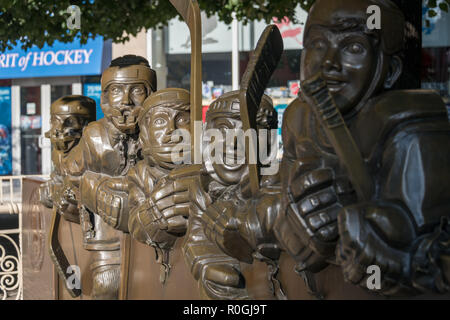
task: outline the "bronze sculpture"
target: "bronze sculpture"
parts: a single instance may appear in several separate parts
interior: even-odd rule
[[[311,79],[319,72],[347,125],[373,181],[364,181],[370,186],[361,188],[351,172],[357,164],[355,159],[343,163],[341,152],[331,139],[328,130],[324,128],[326,140],[330,141],[340,163],[332,169],[336,178],[341,172],[348,177],[356,192],[357,200],[346,182],[342,184],[323,170],[321,178],[312,172],[320,172],[323,167],[307,163],[309,167],[304,174],[311,175],[310,186],[302,183],[304,195],[295,194],[297,206],[304,217],[308,216],[309,226],[313,227],[314,236],[301,236],[303,241],[308,240],[315,244],[309,248],[319,247],[323,244],[334,251],[332,243],[338,240],[336,251],[337,261],[343,270],[345,279],[365,287],[367,275],[366,269],[371,265],[379,266],[383,275],[380,292],[385,295],[397,295],[414,294],[430,291],[441,293],[448,292],[447,265],[449,250],[445,243],[448,232],[445,222],[448,216],[447,201],[449,194],[444,188],[446,177],[450,172],[441,169],[450,158],[450,150],[448,146],[450,130],[442,100],[436,93],[425,91],[389,91],[401,74],[402,66],[401,55],[404,33],[404,20],[402,12],[390,1],[376,2],[382,8],[382,30],[367,30],[365,20],[367,6],[376,1],[344,1],[325,7],[324,2],[319,0],[311,11],[307,26],[307,40],[302,58],[301,80],[307,94]],[[305,96],[306,105],[313,108],[325,102],[318,97],[320,90]],[[321,145],[318,130],[316,134],[308,134],[316,148]],[[314,250],[324,258],[332,261],[334,257],[323,250]],[[335,28],[346,26],[350,21],[354,26],[339,33],[339,40]],[[439,156],[430,151],[431,142],[439,152]],[[310,189],[320,186],[312,196],[307,194]],[[286,215],[292,217],[293,211],[287,211]],[[324,211],[327,215],[326,219],[320,216]],[[310,112],[306,106],[298,108]],[[332,186],[335,192],[327,191]]]
[[[69,263],[60,245],[58,238],[59,223],[62,215],[67,220],[75,223],[79,223],[79,213],[76,200],[72,196],[69,190],[63,188],[64,182],[63,167],[63,163],[68,154],[79,142],[83,130],[90,122],[95,121],[95,114],[96,108],[95,101],[87,97],[76,95],[71,95],[59,99],[53,102],[50,109],[51,119],[51,127],[50,131],[46,132],[45,136],[50,139],[53,147],[52,158],[53,170],[49,180],[40,186],[40,200],[47,208],[53,208],[53,216],[51,230],[49,235],[50,249],[50,255],[56,267],[59,274],[63,279],[67,278],[67,270]],[[79,296],[82,291],[78,288],[67,288],[73,297]]]
[[[402,71],[403,15],[390,0],[317,0],[310,12],[306,26],[301,71],[302,93],[285,111],[283,126],[284,152],[280,175],[264,176],[259,175],[260,164],[248,164],[250,150],[246,150],[245,162],[231,165],[216,162],[208,152],[203,164],[178,166],[173,157],[174,147],[182,147],[183,159],[200,150],[199,146],[185,147],[185,140],[173,139],[174,129],[183,129],[194,134],[193,125],[199,114],[199,49],[193,50],[192,61],[191,96],[183,89],[156,90],[156,76],[143,58],[127,56],[114,60],[102,78],[102,105],[106,118],[88,125],[81,139],[78,132],[72,139],[54,139],[58,150],[53,154],[56,170],[53,176],[62,187],[55,188],[51,197],[42,196],[48,205],[57,204],[61,215],[78,222],[77,201],[80,208],[86,248],[97,252],[94,264],[94,298],[117,298],[120,269],[119,232],[132,233],[134,238],[155,248],[162,267],[160,280],[164,283],[170,270],[169,252],[177,238],[184,236],[183,250],[186,262],[198,283],[203,299],[249,299],[240,264],[258,259],[268,263],[274,292],[280,298],[285,298],[276,277],[280,253],[284,250],[296,261],[296,271],[304,277],[312,293],[319,297],[312,275],[332,264],[341,267],[346,280],[366,289],[367,268],[374,265],[380,267],[382,278],[380,293],[388,296],[419,294],[425,292],[448,293],[450,283],[450,232],[447,182],[450,172],[448,168],[450,128],[440,96],[428,91],[391,90]],[[218,129],[225,133],[239,128],[270,129],[276,127],[272,101],[262,93],[282,51],[281,38],[274,27],[267,29],[256,51],[260,58],[252,61],[241,91],[227,93],[212,103],[206,117],[206,129]],[[197,6],[173,0],[180,9],[195,38],[198,34]],[[372,30],[367,27],[367,7],[373,3],[381,7],[382,30]],[[227,145],[224,159],[242,160],[234,147]],[[79,122],[78,130],[87,124]]]
[[[166,198],[164,202],[158,201],[162,196],[162,190],[155,188],[176,166],[173,159],[176,147],[186,143],[179,139],[174,139],[174,132],[184,129],[189,134],[190,122],[190,97],[189,92],[183,89],[170,88],[157,91],[144,102],[144,107],[139,117],[140,135],[144,159],[138,162],[136,166],[130,170],[127,176],[128,180],[129,204],[128,230],[136,240],[147,244],[155,248],[157,258],[162,267],[160,281],[164,283],[169,273],[170,268],[169,259],[169,252],[177,238],[185,233],[189,209],[182,195],[178,197]],[[184,157],[190,157],[190,144],[188,143],[181,151],[185,150],[186,154],[180,155]],[[165,185],[171,190],[176,187],[174,181],[173,185]],[[187,195],[183,195],[186,200]]]
[[[203,165],[189,165],[174,169],[163,182],[156,187],[156,191],[159,195],[159,202],[163,203],[167,201],[167,197],[172,196],[179,198],[179,205],[184,206],[181,202],[185,200],[185,206],[189,206],[189,216],[188,227],[183,244],[183,251],[187,265],[199,286],[202,297],[208,299],[245,299],[249,297],[245,287],[245,280],[241,274],[238,260],[223,253],[217,245],[206,237],[202,222],[202,217],[208,208],[220,199],[229,197],[237,192],[240,196],[243,192],[250,196],[249,192],[248,166],[244,163],[238,163],[231,165],[216,162],[207,156]],[[239,92],[235,91],[224,94],[212,103],[207,112],[205,130],[214,129],[220,129],[222,133],[242,128],[242,123],[240,119]],[[266,96],[262,99],[258,121],[261,127],[268,128],[276,128],[276,117],[270,97]],[[235,159],[238,155],[232,146],[230,150],[225,150],[223,155],[226,159],[228,151]],[[177,184],[169,194],[166,190],[168,186]],[[185,198],[186,193],[189,197]]]
[[[82,135],[82,131],[87,124],[95,120],[95,101],[83,96],[74,95],[63,97],[53,102],[50,109],[51,119],[51,127],[50,131],[46,132],[45,136],[50,139],[53,147],[52,158],[53,170],[49,181],[41,186],[41,201],[49,208],[53,207],[53,199],[60,198],[64,203],[64,198],[58,197],[54,194],[63,190],[56,190],[63,185],[61,168],[64,159],[68,154],[78,143]],[[57,201],[55,205],[60,206],[59,211],[67,220],[74,222],[79,223],[78,211],[67,202],[65,206]]]
[[[370,1],[342,0],[330,2],[318,0],[310,11],[305,32],[305,48],[302,54],[301,78],[303,91],[299,98],[289,106],[284,116],[283,129],[284,154],[281,169],[281,209],[273,226],[277,241],[297,262],[296,271],[318,272],[330,263],[342,266],[345,279],[366,289],[367,268],[372,265],[379,266],[382,276],[381,288],[377,291],[384,295],[407,295],[428,292],[447,293],[449,288],[449,247],[448,206],[449,192],[445,186],[448,172],[450,128],[443,103],[437,94],[427,91],[390,91],[402,70],[401,54],[404,28],[402,13],[389,1]],[[207,212],[211,219],[203,219],[207,223],[212,220],[224,221],[221,228],[215,228],[211,239],[216,239],[229,254],[239,257],[245,247],[255,250],[254,244],[248,240],[261,232],[246,214],[244,219],[231,207],[229,214],[223,209],[219,214]],[[374,3],[382,7],[382,30],[369,30],[366,26],[366,8]],[[272,202],[258,220],[260,224],[269,218],[276,201]],[[231,238],[223,236],[236,229],[240,230],[240,241]],[[359,154],[344,144],[352,143],[351,139],[355,141]],[[350,134],[336,131],[338,126],[347,127]],[[341,113],[345,123],[339,120]]]
[[[155,73],[150,67],[146,59],[138,56],[127,55],[113,60],[109,68],[103,73],[101,83],[103,92],[101,106],[106,117],[90,124],[85,130],[79,143],[69,154],[64,165],[65,173],[69,178],[69,184],[75,191],[81,212],[81,222],[84,235],[84,247],[95,252],[95,257],[91,267],[93,275],[93,291],[92,296],[96,299],[117,299],[119,287],[121,258],[120,249],[120,232],[112,228],[101,219],[110,219],[109,223],[119,228],[128,224],[126,220],[112,220],[114,216],[108,213],[126,210],[127,192],[124,188],[128,171],[141,159],[137,120],[145,99],[156,90],[156,78]],[[114,179],[114,183],[105,184],[109,179]]]

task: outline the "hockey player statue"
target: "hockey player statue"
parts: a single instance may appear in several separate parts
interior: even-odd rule
[[[48,181],[44,183],[40,186],[40,199],[42,204],[48,208],[53,209],[53,216],[49,239],[50,239],[49,248],[51,258],[55,265],[58,272],[63,279],[67,279],[67,270],[69,263],[63,251],[59,242],[58,233],[61,216],[68,221],[79,224],[80,220],[79,212],[76,199],[70,189],[64,188],[64,161],[68,154],[79,142],[81,138],[83,130],[90,122],[95,121],[96,111],[96,106],[95,101],[87,97],[76,95],[71,95],[60,98],[51,104],[50,113],[51,129],[44,135],[50,139],[53,147],[52,158],[53,170]],[[79,296],[81,292],[80,288],[67,288],[70,294],[74,297]]]
[[[391,1],[351,0],[329,1],[317,0],[309,14],[305,29],[304,47],[301,63],[301,80],[302,90],[299,97],[285,111],[282,131],[284,150],[281,168],[281,209],[278,213],[270,235],[275,234],[277,244],[295,259],[297,272],[319,272],[331,263],[341,266],[345,280],[367,289],[368,268],[375,265],[381,272],[381,282],[376,292],[385,295],[397,296],[414,295],[428,292],[448,294],[450,281],[450,244],[449,205],[450,191],[447,187],[450,174],[450,128],[444,103],[436,92],[421,90],[392,90],[402,71],[402,55],[405,23],[403,14]],[[207,211],[208,218],[203,221],[222,221],[222,227],[211,228],[215,234],[209,237],[217,240],[231,256],[242,256],[244,248],[257,248],[249,239],[257,238],[277,204],[260,201],[258,210],[248,209],[250,213],[239,218],[239,209],[222,210],[218,217],[217,212]],[[367,28],[367,7],[374,4],[381,8],[381,30]],[[238,237],[223,236],[237,229],[241,232]]]
[[[125,216],[118,213],[127,209],[126,175],[129,171],[141,158],[140,144],[138,138],[139,130],[137,122],[144,100],[156,90],[156,74],[150,67],[146,59],[138,56],[128,55],[113,60],[108,68],[102,73],[101,86],[102,90],[101,105],[105,117],[87,126],[79,143],[69,154],[65,163],[66,172],[81,209],[81,224],[84,237],[84,249],[94,251],[94,260],[91,266],[93,281],[92,295],[94,299],[117,299],[119,289],[121,260],[120,241],[121,232],[113,228],[123,229],[127,224],[128,220],[113,218]],[[109,219],[108,224],[103,221],[101,217]],[[113,177],[114,183],[110,182]]]

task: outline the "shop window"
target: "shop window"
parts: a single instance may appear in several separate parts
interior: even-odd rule
[[[39,146],[39,139],[41,135],[41,128],[42,124],[41,115],[41,89],[39,85],[35,87],[21,87],[20,91],[21,101],[21,119],[20,123],[21,129],[21,162],[22,174],[26,175],[35,174],[41,174],[42,170],[41,161],[41,149]]]
[[[232,90],[231,57],[231,53],[205,53],[202,57],[202,80],[205,85],[204,96],[204,100],[210,101],[224,93]],[[190,86],[190,54],[171,54],[167,56],[168,75],[167,80],[167,87],[175,87],[184,88],[189,90]]]
[[[51,101],[52,103],[58,99],[64,96],[71,95],[72,93],[72,86],[70,85],[52,85],[51,88]]]

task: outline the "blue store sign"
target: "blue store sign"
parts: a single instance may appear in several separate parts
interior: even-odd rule
[[[0,175],[12,175],[12,157],[11,130],[11,87],[0,87],[0,112],[2,116],[0,119]]]
[[[102,93],[101,88],[101,84],[99,83],[85,83],[83,87],[83,95],[84,95],[93,99],[96,103],[96,120],[98,120],[104,117],[103,110],[102,112],[101,105],[101,95]]]
[[[41,50],[36,45],[26,51],[22,49],[20,43],[11,50],[7,50],[0,54],[0,79],[27,78],[34,77],[70,76],[93,75],[101,74],[102,61],[103,41],[103,37],[97,37],[94,39],[89,39],[85,45],[81,45],[79,39],[75,40],[71,43],[63,43],[56,40],[52,46],[45,45]]]

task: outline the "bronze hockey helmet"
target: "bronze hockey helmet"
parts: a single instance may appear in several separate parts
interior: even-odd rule
[[[240,108],[239,91],[232,91],[222,95],[211,104],[206,114],[206,130],[203,135],[204,165],[209,175],[215,180],[224,185],[231,185],[236,184],[247,176],[248,172],[248,167],[245,161],[245,144],[242,140],[246,133],[242,137],[235,130],[243,130]],[[256,121],[258,129],[263,129],[268,130],[277,128],[277,114],[273,107],[272,99],[268,95],[263,95],[256,116]],[[208,129],[220,129],[223,136],[217,140],[212,144]],[[213,157],[211,148],[214,148],[216,143],[220,143],[221,138],[225,144],[222,149],[223,153],[218,152],[215,149]],[[236,134],[236,139],[228,140],[227,133]],[[214,135],[214,130],[210,132]]]
[[[240,112],[239,91],[232,91],[224,94],[211,103],[206,114],[206,121],[219,117],[232,117],[240,120]],[[264,94],[257,112],[257,123],[259,127],[267,129],[273,129],[277,128],[277,114],[273,106],[272,99],[268,95]]]
[[[155,71],[151,69],[146,59],[142,57],[133,55],[125,55],[112,61],[109,68],[104,71],[101,81],[102,93],[103,91],[101,106],[106,118],[110,119],[116,128],[125,133],[131,134],[137,131],[137,123],[138,117],[145,99],[147,97],[157,90],[157,83]],[[109,90],[113,85],[124,86],[121,93],[123,98],[112,99]],[[133,84],[137,86],[142,85],[145,87],[145,92],[141,91],[138,96],[134,95],[136,91],[129,88],[125,90],[125,87],[133,87]],[[112,92],[114,98],[114,90]]]
[[[187,158],[190,153],[190,145],[187,141],[188,137],[183,136],[190,133],[190,95],[187,90],[178,88],[169,88],[155,92],[145,100],[141,113],[139,117],[140,137],[143,153],[149,163],[170,169],[175,166],[172,155],[174,148],[183,149],[183,158]],[[183,139],[176,138],[173,135],[177,129],[185,129],[182,132],[178,131],[183,137]]]
[[[83,128],[90,122],[95,120],[96,114],[96,105],[94,99],[79,95],[69,95],[61,98],[53,102],[50,109],[51,117],[51,129],[45,133],[45,136],[50,139],[55,148],[66,153],[73,148],[81,137]]]

